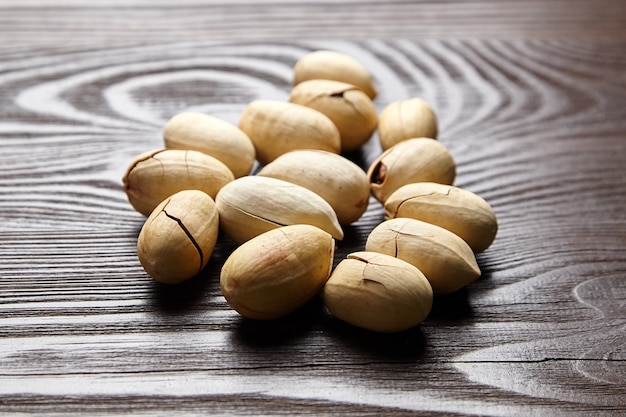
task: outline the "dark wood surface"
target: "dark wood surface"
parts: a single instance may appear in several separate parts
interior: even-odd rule
[[[623,1],[339,2],[242,1],[124,1],[89,2],[2,1],[0,10],[0,415],[89,415],[399,415],[598,416],[626,415],[626,9]],[[440,138],[458,163],[457,185],[476,192],[493,205],[501,225],[495,244],[477,257],[484,276],[457,294],[436,298],[431,316],[416,329],[395,335],[380,335],[354,329],[331,318],[317,299],[289,318],[261,323],[242,319],[228,307],[219,290],[218,269],[233,246],[222,238],[205,272],[179,287],[159,287],[144,273],[136,257],[136,238],[144,218],[132,210],[121,188],[121,177],[130,160],[140,152],[162,146],[161,131],[164,122],[177,112],[194,108],[236,123],[243,106],[255,98],[286,99],[290,89],[292,65],[307,51],[327,47],[353,55],[370,69],[379,88],[378,109],[395,100],[421,95],[432,103],[440,119]],[[347,230],[335,260],[362,246],[368,233],[382,218],[382,207],[372,199],[366,215]],[[380,152],[376,135],[361,150],[348,156],[365,168]]]

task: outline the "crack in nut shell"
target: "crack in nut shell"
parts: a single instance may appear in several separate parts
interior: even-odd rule
[[[202,248],[195,238],[192,231],[189,230],[181,219],[167,212],[167,204],[169,204],[172,199],[168,199],[166,204],[161,210],[162,213],[169,218],[177,223],[180,228],[187,237],[191,244],[193,245],[197,252],[199,257],[199,265],[198,272],[202,269],[205,264],[205,258],[204,253]]]

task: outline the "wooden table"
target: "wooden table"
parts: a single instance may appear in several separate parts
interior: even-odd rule
[[[626,90],[626,8],[621,0],[435,2],[281,1],[109,1],[103,2],[11,0],[0,2],[0,414],[5,415],[278,415],[479,415],[588,416],[626,415]],[[494,206],[501,227],[494,245],[478,257],[483,277],[455,295],[436,298],[430,317],[416,329],[395,335],[374,334],[352,328],[333,319],[317,301],[287,319],[270,322],[245,321],[229,308],[218,288],[219,268],[232,247],[221,241],[204,273],[178,288],[158,286],[145,274],[137,259],[135,243],[144,218],[132,210],[121,187],[121,177],[131,159],[139,153],[162,146],[161,127],[175,113],[193,108],[236,123],[243,106],[255,98],[285,99],[291,87],[291,67],[305,52],[326,47],[353,55],[370,69],[379,87],[378,110],[392,101],[420,95],[432,103],[440,119],[440,139],[459,164],[456,184],[479,194]],[[369,231],[382,219],[382,206],[372,199],[366,215],[347,230],[336,256],[360,249]],[[380,152],[376,134],[353,158],[365,169]]]

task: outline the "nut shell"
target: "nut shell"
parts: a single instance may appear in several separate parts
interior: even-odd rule
[[[331,235],[314,226],[306,225],[294,225],[283,227],[266,232],[244,243],[232,252],[223,265],[220,276],[220,285],[222,293],[231,307],[245,317],[264,320],[280,318],[298,309],[318,293],[328,278],[332,267],[335,245]]]
[[[317,79],[305,81],[298,84],[291,91],[289,101],[315,109],[323,113],[330,118],[340,131],[342,152],[355,150],[367,142],[377,127],[378,115],[372,100],[362,91],[354,85],[338,81]]]
[[[321,197],[312,191],[299,185],[278,179],[261,176],[247,176],[236,179],[222,188],[216,198],[216,205],[220,214],[220,227],[235,243],[242,243],[264,232],[287,225],[300,224],[314,225],[330,234],[336,239],[343,240],[343,232],[332,207]]]
[[[179,191],[190,189],[196,189],[204,192],[214,199],[219,190],[227,183],[233,180],[234,176],[227,166],[215,158],[198,151],[187,150],[160,149],[140,154],[130,164],[122,180],[125,192],[131,205],[139,212],[147,216],[165,199]]]
[[[391,194],[384,204],[385,212],[385,219],[401,217],[412,218],[440,226],[454,233],[466,241],[475,253],[480,253],[487,249],[495,239],[498,228],[498,222],[493,208],[481,197],[470,191],[449,185],[427,182],[407,184],[401,187]]]
[[[404,261],[388,255],[364,251],[350,254],[338,264],[325,285],[322,294],[325,305],[334,316],[355,326],[374,331],[387,333],[403,331],[418,325],[427,317],[431,310],[433,301],[433,293],[430,285],[422,272],[412,265]]]
[[[341,141],[338,129],[328,117],[315,109],[297,104],[272,100],[255,100],[246,106],[241,115],[239,125],[240,129],[248,135],[254,145],[258,161],[263,165],[267,164],[279,156],[287,152],[298,149],[319,149],[335,153],[339,153],[341,149]]]
[[[396,190],[406,184],[418,182],[433,182],[447,184],[453,184],[456,174],[456,165],[452,156],[446,147],[437,140],[429,138],[413,138],[398,143],[381,154],[370,166],[367,173],[370,183],[372,193],[376,199],[382,203]]]
[[[249,137],[236,126],[226,121],[210,115],[196,112],[185,112],[174,115],[165,125],[163,135],[165,147],[169,149],[194,150],[199,151],[214,157],[224,163],[232,172],[235,177],[247,175],[251,172],[255,159],[255,149]]]
[[[365,245],[365,250],[382,253],[393,256],[408,262],[421,270],[430,283],[435,294],[451,294],[479,278],[481,273],[472,250],[465,241],[453,233],[441,227],[418,220],[407,218],[397,218],[384,221],[370,232]]]
[[[310,80],[321,79],[333,80],[351,84],[362,90],[373,101],[378,93],[371,76],[367,70],[359,61],[348,55],[336,51],[326,50],[317,50],[309,53],[300,58],[294,67],[294,85]]]
[[[194,276],[202,270],[208,262],[216,243],[219,227],[218,213],[213,200],[206,193],[196,190],[184,190],[173,195],[159,204],[146,220],[140,232],[137,243],[137,251],[140,262],[147,273],[157,282],[168,284],[175,284],[186,280]]]
[[[347,225],[359,219],[367,209],[370,195],[370,186],[366,173],[357,165],[343,156],[324,151],[312,150],[297,150],[282,155],[259,171],[258,175],[281,179],[304,187],[316,193],[326,200],[335,211],[340,224]]]
[[[378,128],[379,138],[383,151],[404,140],[420,137],[424,137],[436,139],[438,132],[438,124],[435,112],[430,104],[426,100],[416,97],[407,100],[397,101],[388,104],[379,115],[379,119]]]

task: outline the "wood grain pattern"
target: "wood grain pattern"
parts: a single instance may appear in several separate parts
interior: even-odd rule
[[[405,0],[346,0],[342,1],[320,0],[309,2],[294,0],[267,0],[252,2],[248,0],[187,0],[175,2],[142,0],[94,2],[75,0],[56,1],[53,5],[41,0],[0,3],[0,31],[6,39],[12,39],[10,49],[20,45],[56,50],[68,47],[87,48],[93,43],[103,46],[124,46],[151,43],[167,43],[173,40],[225,42],[261,39],[334,39],[357,40],[376,38],[451,39],[468,38],[495,39],[527,37],[538,39],[559,37],[565,39],[613,38],[622,36],[626,11],[621,0],[595,0],[593,6],[584,0],[529,0],[522,2],[515,0],[449,1]],[[41,36],[43,30],[47,36]]]
[[[493,13],[511,17],[509,33],[478,17],[495,3],[365,2],[262,2],[254,14],[247,2],[184,2],[177,8],[162,2],[135,1],[126,6],[112,0],[100,7],[67,0],[44,8],[38,1],[0,3],[0,34],[17,38],[0,47],[0,356],[0,415],[99,415],[163,414],[205,415],[508,415],[610,416],[626,414],[626,175],[626,44],[621,3],[605,0],[593,10],[566,6],[572,2],[508,2],[513,8]],[[166,119],[183,110],[203,111],[236,123],[243,107],[254,98],[286,99],[291,86],[292,66],[306,51],[327,47],[353,55],[370,69],[382,94],[375,100],[378,110],[391,101],[420,95],[432,103],[440,119],[440,138],[459,164],[456,184],[479,194],[493,205],[501,225],[495,244],[478,258],[483,277],[458,294],[436,298],[432,314],[420,327],[397,335],[379,335],[354,329],[332,318],[317,299],[289,318],[265,324],[239,318],[219,293],[219,268],[234,245],[222,237],[206,270],[189,282],[173,288],[154,284],[144,273],[136,257],[135,241],[144,218],[132,210],[121,188],[121,176],[135,154],[162,146],[161,129]],[[382,206],[372,199],[365,216],[346,230],[346,239],[339,243],[336,260],[362,247],[369,231],[383,218]],[[347,155],[365,169],[381,151],[375,134],[362,150]],[[328,41],[303,21],[328,15]],[[407,25],[428,9],[439,17],[422,27]],[[293,23],[266,29],[259,19],[285,20]],[[242,32],[254,29],[266,39],[253,41]],[[357,17],[346,27],[338,28],[347,13]],[[228,19],[249,19],[235,28]],[[213,27],[221,13],[230,16]]]

